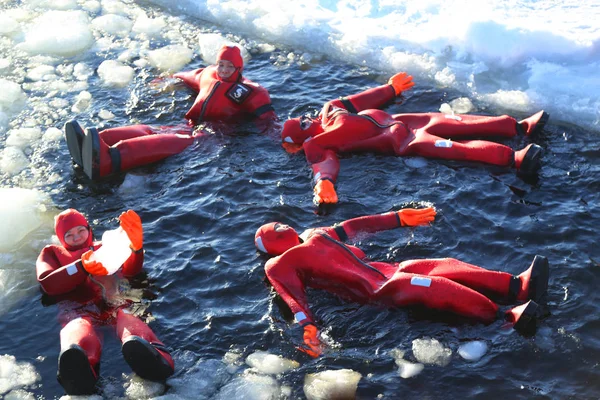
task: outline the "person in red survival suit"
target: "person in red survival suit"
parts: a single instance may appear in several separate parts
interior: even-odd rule
[[[480,140],[464,140],[469,137],[513,137],[519,133],[530,135],[542,130],[549,116],[543,111],[517,123],[515,119],[506,115],[497,117],[466,115],[447,115],[439,113],[400,114],[392,115],[377,109],[392,101],[414,85],[411,77],[402,71],[390,78],[387,84],[347,97],[327,102],[316,118],[305,116],[291,119],[285,122],[281,133],[283,146],[291,153],[303,149],[314,174],[314,202],[318,205],[324,203],[337,203],[338,199],[334,186],[338,175],[340,164],[337,156],[342,153],[371,152],[400,156],[416,155],[424,157],[478,162],[507,167],[513,166],[523,175],[533,174],[539,169],[542,148],[534,143],[518,151],[513,151],[510,147],[493,142]]]
[[[68,121],[64,126],[65,136],[70,154],[74,162],[81,167],[90,179],[95,179],[139,166],[158,161],[182,151],[194,142],[195,138],[203,134],[201,130],[194,130],[194,126],[206,121],[242,122],[247,121],[269,121],[276,118],[269,94],[266,89],[242,76],[243,60],[238,46],[223,46],[217,55],[217,64],[192,71],[175,73],[173,76],[198,93],[194,103],[185,116],[188,121],[188,125],[166,126],[134,125],[107,129],[99,132],[94,128],[83,129],[76,120]]]
[[[258,229],[255,236],[255,245],[260,251],[275,256],[265,263],[266,276],[277,293],[289,307],[294,315],[294,320],[304,328],[304,345],[299,349],[315,357],[321,354],[322,349],[315,320],[309,309],[305,291],[307,287],[322,289],[340,296],[345,299],[362,303],[375,303],[389,307],[420,306],[442,311],[446,311],[487,323],[494,321],[498,315],[498,306],[485,295],[495,296],[509,302],[523,303],[507,311],[503,316],[519,332],[529,334],[535,331],[537,319],[543,316],[549,275],[549,266],[546,258],[536,255],[530,267],[516,277],[508,273],[489,270],[451,258],[411,260],[395,263],[369,261],[363,251],[357,247],[341,243],[362,234],[408,226],[425,225],[434,220],[436,212],[433,208],[415,209],[408,208],[398,211],[350,219],[331,227],[308,229],[300,235],[292,228],[284,224],[276,222],[265,224]]]
[[[163,381],[174,373],[174,362],[169,352],[147,324],[123,309],[130,303],[116,304],[109,294],[118,292],[118,277],[107,276],[107,271],[101,263],[90,259],[91,255],[102,246],[102,242],[94,242],[92,230],[86,218],[77,210],[69,209],[56,216],[55,230],[61,245],[47,245],[41,252],[36,263],[37,279],[44,293],[56,298],[61,309],[59,319],[63,327],[60,332],[61,351],[59,356],[57,377],[67,394],[74,395],[90,394],[94,392],[99,373],[102,344],[97,327],[113,325],[122,344],[122,353],[133,371],[142,378],[154,381]],[[143,245],[143,231],[140,218],[132,209],[119,215],[120,225],[130,238],[132,253],[117,274],[126,278],[132,277],[141,272],[144,258]]]

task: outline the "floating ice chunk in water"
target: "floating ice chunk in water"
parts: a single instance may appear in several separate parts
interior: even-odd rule
[[[27,78],[34,81],[38,81],[45,80],[56,79],[56,76],[54,67],[49,65],[40,65],[32,69],[27,72]]]
[[[14,356],[4,354],[6,355],[0,355],[0,396],[12,390],[31,385],[41,380],[41,377],[32,364],[25,362],[18,362]]]
[[[19,30],[19,26],[18,22],[8,15],[3,12],[0,16],[0,35],[4,35],[9,36],[15,33]]]
[[[299,363],[295,361],[286,359],[280,356],[261,351],[257,351],[249,355],[246,359],[246,363],[263,374],[280,374],[299,367]]]
[[[10,175],[16,175],[29,166],[29,159],[25,155],[21,149],[14,147],[5,147],[0,153],[0,171],[1,171]]]
[[[20,85],[14,82],[4,79],[0,79],[0,108],[9,111],[16,112],[20,111],[25,104],[26,98],[27,98]]]
[[[95,73],[94,72],[94,71],[91,67],[84,63],[77,63],[74,67],[73,72],[74,76],[79,80],[86,80]]]
[[[404,359],[404,352],[398,349],[394,349],[391,353],[395,360],[396,365],[398,366],[398,370],[399,374],[402,378],[407,379],[417,375],[424,369],[424,365],[420,363],[413,363]]]
[[[12,129],[8,131],[8,136],[6,140],[6,145],[24,149],[38,141],[41,137],[42,133],[40,127],[36,127],[32,128],[24,128]]]
[[[149,52],[148,59],[151,65],[163,71],[179,71],[190,62],[193,56],[193,51],[186,46],[176,45],[169,45]]]
[[[93,44],[94,39],[89,27],[89,22],[87,13],[80,11],[49,11],[32,21],[27,28],[25,37],[25,41],[16,46],[32,54],[51,54],[67,56],[75,55],[82,52]]]
[[[159,35],[161,31],[166,25],[166,23],[164,19],[160,17],[158,18],[149,18],[144,14],[142,13],[138,15],[132,28],[132,32],[140,34],[144,34],[148,36],[155,36]]]
[[[75,113],[81,113],[83,112],[89,107],[92,97],[91,93],[87,91],[82,91],[76,96],[75,101],[75,102],[71,108],[71,111]]]
[[[428,164],[428,160],[422,157],[404,157],[403,160],[404,164],[412,168],[413,168],[417,169],[426,167]]]
[[[131,374],[131,379],[125,383],[125,394],[127,398],[134,399],[146,399],[155,398],[160,395],[164,393],[165,389],[165,385],[160,382],[156,382],[145,380],[134,374]]]
[[[63,136],[63,132],[60,129],[53,127],[47,129],[44,133],[42,137],[43,140],[47,142],[55,142],[60,141]]]
[[[98,114],[99,118],[103,119],[104,120],[110,120],[115,118],[115,115],[111,112],[109,110],[101,109]]]
[[[308,374],[305,376],[304,387],[303,386],[304,393],[309,400],[334,399],[354,399],[359,381],[361,378],[361,374],[355,371],[348,369],[343,369],[339,370],[328,370],[313,374]]]
[[[130,83],[134,76],[134,71],[131,67],[124,65],[117,61],[111,60],[107,60],[102,62],[98,68],[98,74],[100,77],[106,84],[111,86],[122,87],[126,86]]]
[[[415,357],[419,362],[426,364],[430,364],[442,366],[445,366],[449,364],[452,354],[452,350],[443,346],[440,342],[435,339],[423,338],[425,339],[415,339],[412,344],[412,350]]]
[[[76,0],[34,0],[29,2],[29,3],[41,8],[51,9],[58,10],[68,10],[77,8],[77,4]]]
[[[264,375],[257,375],[250,373],[245,373],[226,384],[217,394],[214,398],[218,400],[245,399],[243,400],[268,400],[280,398],[281,390],[278,382],[272,377]]]
[[[215,64],[216,60],[217,54],[223,45],[227,45],[231,46],[235,45],[240,48],[244,63],[247,63],[250,57],[246,49],[242,46],[232,42],[219,34],[213,33],[201,34],[198,37],[198,41],[202,58],[206,62],[210,64]]]
[[[37,229],[42,223],[41,212],[45,210],[45,204],[48,204],[49,200],[46,195],[36,190],[17,188],[0,188],[0,216],[0,244],[0,251],[6,251],[11,250],[29,233]]]
[[[143,190],[145,182],[144,176],[128,173],[123,182],[117,191],[121,194],[132,194],[139,193]]]
[[[108,14],[96,18],[92,20],[92,24],[94,28],[102,31],[112,35],[123,36],[128,35],[132,28],[133,22],[128,18],[120,15],[112,14]]]
[[[483,357],[487,351],[488,347],[485,341],[472,341],[467,343],[462,344],[458,349],[458,354],[464,359],[468,361],[476,361]]]

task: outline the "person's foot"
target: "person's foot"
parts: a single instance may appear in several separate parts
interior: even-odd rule
[[[521,295],[516,298],[521,301],[532,300],[541,305],[545,305],[547,302],[547,294],[549,275],[549,264],[547,258],[539,255],[536,255],[529,268],[520,274],[519,277],[522,283],[521,288]]]
[[[82,145],[82,166],[86,175],[93,180],[100,178],[100,140],[98,132],[96,128],[89,128],[85,130]]]
[[[82,128],[76,120],[72,120],[65,123],[64,127],[64,131],[67,144],[70,154],[73,160],[78,166],[82,166],[82,145],[84,134],[84,132]]]
[[[67,349],[61,352],[59,356],[57,379],[68,395],[88,395],[94,393],[96,384],[98,377],[98,370],[90,365],[88,358],[85,352],[80,346],[73,344]]]
[[[520,174],[527,175],[533,175],[540,169],[541,165],[541,158],[543,154],[543,149],[538,145],[534,144],[530,144],[523,149],[514,152],[515,167]]]
[[[505,320],[512,324],[514,329],[522,335],[531,335],[535,334],[538,321],[544,316],[543,306],[538,305],[534,300],[530,300],[526,303],[515,307],[509,310],[505,314]]]
[[[134,372],[142,378],[153,381],[163,381],[169,377],[174,373],[174,367],[172,359],[166,348],[161,343],[151,343],[139,336],[131,335],[122,343],[122,352],[126,361]]]
[[[540,133],[543,129],[545,125],[549,118],[549,114],[542,110],[535,114],[527,118],[522,120],[517,123],[517,129],[526,136],[534,135]]]

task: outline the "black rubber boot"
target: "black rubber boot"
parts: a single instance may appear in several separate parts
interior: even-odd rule
[[[85,352],[80,346],[74,344],[59,354],[57,379],[68,395],[88,395],[94,393],[96,384],[98,377],[98,368],[93,368],[90,364],[87,356]]]
[[[100,178],[100,140],[98,132],[96,128],[87,128],[85,132],[82,145],[82,166],[86,175],[91,179],[95,180]]]
[[[515,164],[519,173],[526,176],[533,175],[540,169],[541,165],[541,158],[543,154],[543,149],[538,145],[534,144],[530,144],[525,148],[521,150],[515,152]]]
[[[122,345],[122,352],[126,361],[134,372],[142,378],[153,381],[164,381],[175,372],[173,367],[162,355],[157,349],[169,353],[164,346],[160,344],[153,344],[138,336],[132,335],[125,340]]]
[[[65,123],[64,128],[65,137],[70,154],[73,160],[78,166],[82,166],[82,146],[84,135],[84,131],[76,120],[72,120]]]

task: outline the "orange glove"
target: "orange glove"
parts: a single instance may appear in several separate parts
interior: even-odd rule
[[[314,188],[314,196],[313,200],[316,204],[329,203],[338,203],[338,198],[334,186],[333,182],[326,180],[321,180],[317,182]]]
[[[141,219],[137,213],[133,210],[129,210],[124,212],[119,216],[120,226],[127,234],[131,243],[131,247],[133,251],[139,251],[143,246],[143,230],[142,226]]]
[[[412,76],[408,75],[404,72],[401,72],[394,75],[388,80],[388,84],[394,88],[396,96],[398,96],[403,92],[413,87],[414,85]]]
[[[298,349],[304,352],[314,358],[316,358],[320,356],[322,352],[322,345],[318,338],[318,330],[316,326],[311,324],[307,324],[309,325],[304,326],[304,332],[303,336],[305,347],[299,347]]]
[[[426,225],[431,222],[434,221],[436,213],[435,209],[431,207],[421,209],[410,209],[412,208],[403,209],[397,212],[401,222],[401,226],[411,226]]]
[[[92,249],[87,251],[81,257],[81,262],[84,268],[89,274],[94,275],[100,276],[104,275],[108,275],[108,272],[101,262],[96,261],[92,260],[90,261],[89,259],[92,255],[94,253]]]

